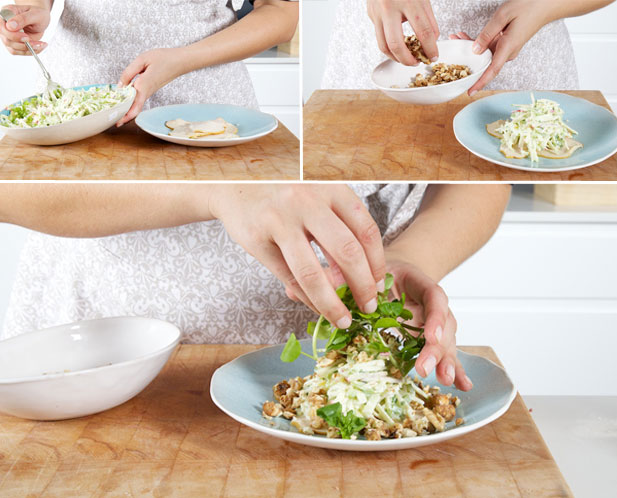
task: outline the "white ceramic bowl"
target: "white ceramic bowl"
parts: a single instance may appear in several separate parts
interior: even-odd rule
[[[138,394],[155,378],[167,361],[180,339],[180,331],[176,326],[160,320],[136,317],[116,317],[77,322],[28,333],[0,342],[0,412],[23,418],[39,420],[57,420],[78,417],[100,412],[121,404]]]
[[[490,50],[486,50],[483,54],[477,55],[472,52],[473,41],[463,40],[446,40],[437,42],[439,53],[439,61],[448,64],[460,64],[469,66],[472,74],[465,78],[448,83],[433,86],[414,88],[408,88],[411,79],[419,74],[429,75],[429,66],[422,63],[418,66],[406,66],[388,59],[379,64],[372,73],[372,82],[384,93],[395,100],[406,103],[424,105],[439,104],[452,100],[465,92],[475,84],[491,63],[492,57]],[[400,88],[391,88],[395,86]]]
[[[21,142],[36,145],[57,145],[69,143],[85,139],[98,134],[111,127],[123,117],[132,105],[136,94],[135,89],[130,87],[130,97],[111,108],[56,125],[37,128],[8,128],[0,125],[0,132]],[[109,86],[107,85],[86,85],[74,89],[88,89],[92,87]]]

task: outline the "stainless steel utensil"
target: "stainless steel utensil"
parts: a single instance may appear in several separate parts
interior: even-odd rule
[[[62,91],[65,89],[63,87],[52,80],[50,74],[45,67],[32,47],[28,41],[26,41],[25,44],[40,66],[44,76],[47,81],[47,87],[46,91],[52,100],[57,98],[55,91],[58,90]],[[7,23],[15,14],[12,10],[8,9],[2,9],[0,12],[0,17]]]

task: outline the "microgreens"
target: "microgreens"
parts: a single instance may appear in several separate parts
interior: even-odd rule
[[[358,417],[350,410],[343,416],[341,403],[337,402],[332,404],[326,405],[320,408],[316,411],[317,415],[326,421],[331,426],[338,428],[342,439],[350,439],[351,436],[363,429],[366,425],[366,420],[360,417]]]
[[[388,297],[394,281],[392,274],[386,274],[384,292],[378,293],[378,307],[374,313],[363,313],[357,305],[348,286],[344,285],[335,290],[338,296],[351,312],[352,324],[346,329],[339,329],[328,322],[322,314],[316,322],[309,322],[307,332],[312,338],[312,355],[303,352],[300,344],[295,335],[291,334],[281,354],[281,360],[285,362],[293,362],[302,354],[316,361],[320,358],[318,352],[326,353],[346,347],[356,336],[361,335],[366,339],[366,344],[358,345],[358,350],[363,350],[370,354],[383,353],[390,353],[390,359],[393,365],[398,368],[403,376],[408,374],[414,366],[417,357],[425,343],[423,329],[404,323],[413,318],[412,312],[405,308],[405,293],[398,299],[390,300]],[[328,339],[324,350],[317,350],[317,339]],[[395,329],[399,334],[391,333]],[[409,331],[416,332],[413,336]]]

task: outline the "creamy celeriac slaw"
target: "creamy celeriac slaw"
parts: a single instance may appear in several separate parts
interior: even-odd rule
[[[109,86],[92,87],[88,89],[76,89],[56,90],[54,95],[42,94],[8,107],[9,114],[0,114],[0,125],[10,128],[31,128],[51,126],[59,124],[114,107],[129,98],[131,94],[131,85],[120,88]]]

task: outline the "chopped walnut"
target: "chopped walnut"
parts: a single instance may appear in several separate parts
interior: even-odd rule
[[[377,440],[381,440],[381,436],[379,431],[376,429],[372,429],[370,428],[365,430],[365,436],[367,440],[372,440],[376,441]]]
[[[420,42],[416,35],[406,36],[404,41],[407,47],[410,51],[413,57],[417,60],[425,64],[430,64],[430,61],[426,55]]]
[[[286,394],[288,389],[290,388],[290,384],[286,381],[282,381],[273,386],[273,393],[276,400],[280,400],[280,397]]]
[[[446,422],[451,421],[454,417],[456,413],[456,409],[454,405],[450,404],[446,405],[438,405],[433,408],[433,412],[439,415],[444,418]]]
[[[470,75],[471,71],[469,67],[465,65],[457,65],[455,64],[449,65],[442,63],[438,63],[431,66],[432,73],[426,76],[419,74],[414,78],[413,78],[408,86],[411,88],[433,86],[458,80],[466,77]]]
[[[268,401],[263,404],[262,415],[267,418],[276,417],[282,414],[282,409],[280,404],[275,403],[271,401]]]
[[[457,418],[455,421],[455,425],[458,426],[462,425],[464,422],[463,418]]]

